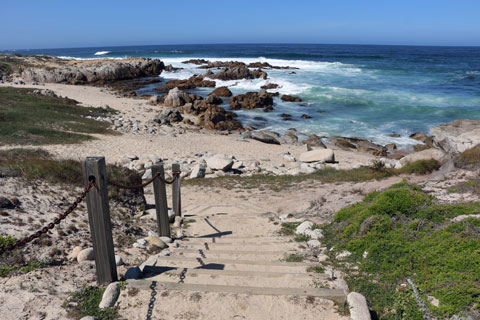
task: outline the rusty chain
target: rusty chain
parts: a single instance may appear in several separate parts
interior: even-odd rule
[[[11,244],[5,245],[0,247],[0,255],[4,253],[23,246],[28,243],[38,238],[52,229],[57,225],[71,213],[72,213],[77,206],[83,201],[87,194],[95,184],[95,180],[92,179],[82,193],[76,199],[65,212],[60,214],[50,223],[38,231],[20,240],[18,240]]]
[[[176,179],[180,177],[180,171],[175,171],[177,172],[173,172],[173,177],[171,181],[169,181],[165,179],[160,178],[160,174],[156,173],[151,179],[142,184],[138,185],[128,186],[109,181],[108,185],[122,189],[134,190],[143,188],[148,185],[152,183],[157,178],[164,182],[166,184],[170,184],[175,183]]]

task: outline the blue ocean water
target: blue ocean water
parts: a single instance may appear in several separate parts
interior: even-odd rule
[[[248,63],[259,61],[281,66],[290,66],[300,68],[295,70],[267,70],[268,80],[217,81],[217,86],[228,85],[234,94],[257,90],[263,85],[270,82],[279,84],[281,88],[272,91],[299,96],[305,103],[287,103],[275,98],[274,112],[265,113],[261,110],[246,110],[237,112],[244,124],[281,131],[294,127],[301,132],[330,136],[334,135],[366,137],[383,144],[393,142],[404,147],[418,142],[407,138],[412,132],[427,132],[433,126],[459,119],[480,119],[480,47],[443,47],[409,46],[283,44],[223,44],[219,45],[173,45],[29,50],[16,52],[30,54],[44,54],[85,59],[100,58],[144,57],[157,58],[165,62],[185,69],[175,72],[164,72],[159,77],[165,79],[183,79],[206,71],[181,61],[193,58],[202,58],[210,60],[236,60]],[[283,112],[292,115],[293,121],[284,121],[280,116]],[[198,89],[195,93],[206,94],[212,89]],[[153,93],[152,88],[145,88],[142,93]],[[312,119],[301,119],[302,114],[309,114]],[[393,133],[401,134],[401,138],[388,137]]]

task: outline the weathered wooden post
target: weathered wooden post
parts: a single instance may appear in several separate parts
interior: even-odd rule
[[[180,177],[179,175],[172,185],[172,199],[173,205],[172,203],[173,210],[176,216],[181,216],[181,202],[180,181]],[[176,163],[172,165],[172,174],[175,174],[175,172],[180,172],[180,164]]]
[[[164,168],[163,163],[158,163],[152,166],[152,176],[159,175],[159,177],[153,181],[153,185],[154,191],[156,212],[158,231],[159,236],[171,237],[170,227],[168,215],[168,210],[166,190]]]
[[[91,189],[86,198],[91,235],[92,240],[96,266],[98,283],[109,283],[117,281],[117,271],[116,267],[109,209],[108,193],[106,177],[106,166],[104,157],[87,157],[82,163],[84,182],[86,186],[92,179],[95,179],[95,186]]]

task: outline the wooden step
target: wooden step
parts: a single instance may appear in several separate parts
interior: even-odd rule
[[[284,251],[277,251],[255,250],[225,250],[213,248],[206,249],[205,247],[197,249],[184,248],[180,247],[171,249],[171,252],[176,253],[192,253],[201,254],[200,250],[206,254],[211,254],[242,255],[284,255],[287,253]]]
[[[293,288],[271,287],[232,286],[228,285],[193,284],[157,281],[153,280],[133,280],[131,279],[127,281],[127,287],[148,290],[175,290],[188,291],[213,292],[239,294],[256,295],[266,295],[281,296],[285,295],[292,296],[312,296],[321,298],[331,300],[339,304],[344,304],[346,299],[344,291],[340,289],[310,288]]]

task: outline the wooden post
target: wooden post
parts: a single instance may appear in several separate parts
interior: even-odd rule
[[[97,274],[97,282],[100,284],[105,283],[109,283],[117,281],[117,271],[115,261],[114,249],[112,236],[106,176],[106,166],[104,157],[87,157],[82,163],[84,182],[86,186],[93,177],[95,180],[95,186],[91,189],[86,198],[91,235],[95,259]]]
[[[176,216],[181,216],[181,202],[180,181],[180,176],[178,176],[178,177],[172,185],[172,199],[173,205],[172,203],[173,210]],[[179,172],[180,170],[180,165],[177,163],[173,164],[172,165],[172,173]]]
[[[165,180],[164,169],[163,163],[152,165],[152,176],[159,173],[159,178],[155,179],[153,183],[155,202],[158,231],[159,236],[171,237],[169,220]]]

